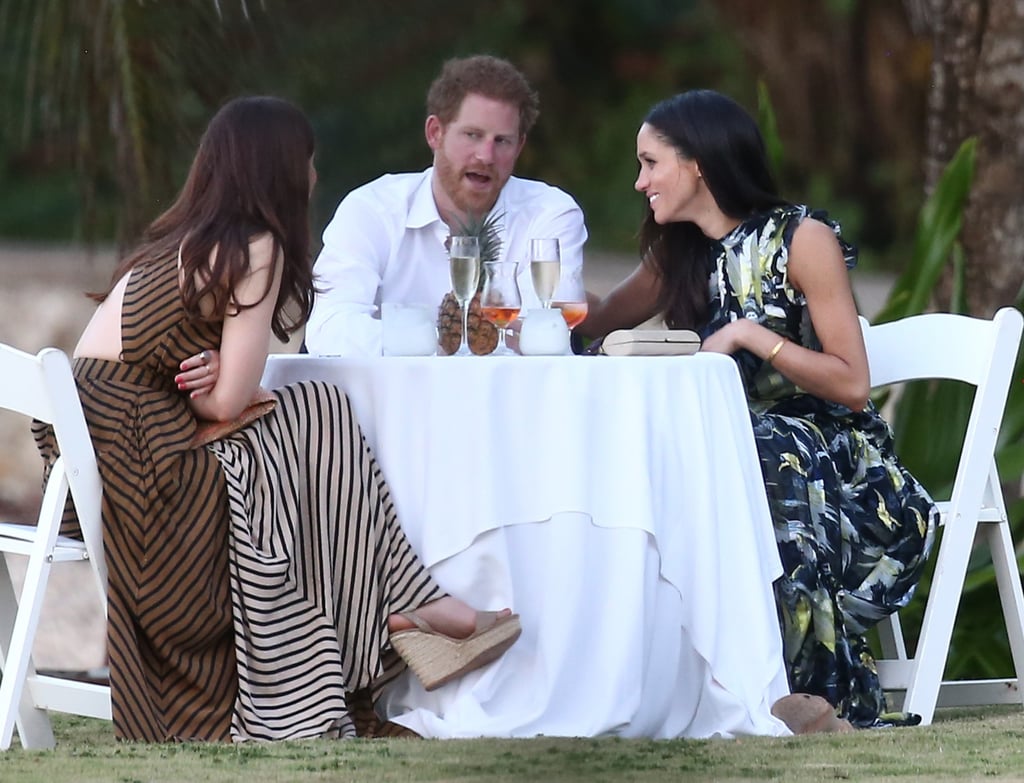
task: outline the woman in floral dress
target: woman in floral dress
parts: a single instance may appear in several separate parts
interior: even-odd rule
[[[763,140],[752,117],[730,98],[706,89],[676,95],[652,108],[636,136],[640,172],[634,187],[645,195],[649,207],[640,233],[642,262],[635,271],[603,300],[590,301],[590,315],[578,328],[584,336],[599,337],[614,329],[633,327],[660,313],[669,327],[696,329],[703,339],[702,350],[732,354],[744,380],[784,574],[775,588],[791,690],[825,699],[840,717],[859,727],[917,722],[916,716],[888,712],[864,632],[910,600],[930,550],[938,515],[931,498],[894,455],[890,429],[871,404],[868,364],[847,271],[856,261],[856,251],[840,237],[839,226],[823,213],[785,202],[778,194],[768,166]]]

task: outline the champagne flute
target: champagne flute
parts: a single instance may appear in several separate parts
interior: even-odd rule
[[[544,308],[550,308],[553,296],[559,280],[560,272],[560,244],[558,238],[530,239],[530,253],[531,275],[534,289]]]
[[[560,309],[568,327],[571,330],[585,319],[588,311],[588,304],[582,278],[582,264],[571,267],[561,267],[560,279],[553,298],[552,305]]]
[[[452,236],[449,249],[450,275],[454,295],[462,310],[462,331],[459,349],[452,355],[459,356],[473,356],[468,344],[468,314],[471,301],[477,290],[480,272],[480,250],[478,236]]]
[[[483,263],[484,281],[480,303],[482,316],[495,325],[498,331],[498,344],[491,356],[516,355],[513,351],[506,346],[505,337],[508,324],[518,316],[522,303],[521,296],[516,277],[519,264],[515,262],[506,262],[491,261]]]

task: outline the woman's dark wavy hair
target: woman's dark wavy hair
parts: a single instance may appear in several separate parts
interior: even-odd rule
[[[235,300],[235,288],[250,269],[249,242],[265,232],[272,236],[274,257],[283,259],[282,280],[272,319],[273,333],[284,341],[305,322],[311,312],[314,290],[309,228],[310,162],[315,146],[313,130],[306,116],[292,104],[275,96],[239,97],[225,104],[212,119],[203,135],[184,186],[172,206],[149,225],[137,246],[122,260],[106,293],[92,297],[102,302],[116,283],[130,268],[152,262],[174,263],[180,250],[183,270],[182,301],[189,318],[218,322],[228,314],[255,305]],[[210,297],[214,307],[203,316],[199,306],[204,297]],[[269,294],[269,284],[260,301]]]
[[[764,141],[754,119],[735,101],[713,90],[693,90],[678,94],[655,105],[643,120],[684,158],[696,161],[704,181],[720,209],[730,217],[742,220],[766,209],[786,203],[779,195],[769,168]],[[658,308],[664,314],[667,325],[673,328],[700,328],[708,318],[708,276],[714,240],[705,236],[697,225],[691,222],[677,222],[664,225],[656,224],[649,204],[639,233],[641,259],[652,267],[661,280]]]

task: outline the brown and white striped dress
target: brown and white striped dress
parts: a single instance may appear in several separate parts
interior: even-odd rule
[[[276,409],[234,435],[203,448],[189,449],[197,422],[173,380],[182,359],[219,344],[220,325],[189,322],[181,306],[174,258],[134,269],[125,293],[122,320],[123,362],[78,358],[73,366],[102,475],[104,542],[108,567],[108,646],[115,731],[120,738],[149,741],[274,739],[353,735],[345,695],[380,685],[401,667],[389,645],[386,619],[390,613],[410,610],[444,594],[425,570],[400,529],[384,478],[361,434],[344,394],[331,385],[311,381],[279,389]],[[45,458],[54,458],[52,438],[39,441]]]

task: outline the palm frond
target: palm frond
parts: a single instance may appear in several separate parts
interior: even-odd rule
[[[183,3],[163,3],[140,0],[39,0],[34,3],[0,0],[0,49],[6,65],[0,114],[22,145],[44,150],[42,158],[57,166],[71,163],[79,186],[84,237],[91,240],[114,224],[119,238],[132,237],[170,202],[183,164],[188,158],[201,127],[215,108],[236,90],[246,75],[245,61],[266,11],[265,3],[207,1]]]

